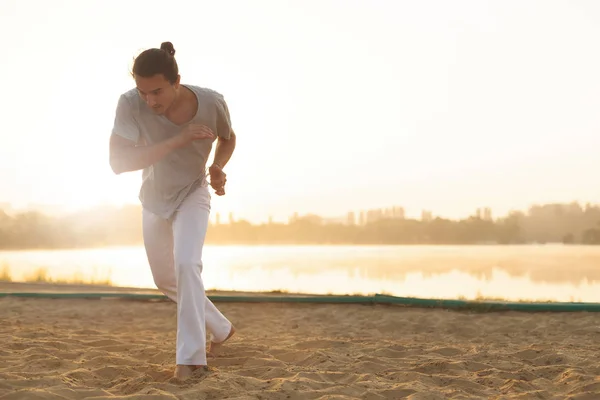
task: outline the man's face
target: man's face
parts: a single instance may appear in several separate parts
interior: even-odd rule
[[[176,82],[172,85],[162,74],[158,74],[148,78],[135,76],[135,80],[138,91],[141,97],[152,110],[155,114],[164,114],[175,100],[177,90],[179,87],[179,76]]]

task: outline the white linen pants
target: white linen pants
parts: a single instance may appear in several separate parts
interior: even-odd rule
[[[231,324],[206,296],[201,274],[203,269],[202,252],[209,219],[211,198],[208,187],[200,187],[190,193],[169,221],[143,209],[143,235],[146,253],[156,287],[177,304],[176,364],[181,365],[207,365],[206,352],[206,329],[212,334],[214,343],[224,341],[230,333]]]

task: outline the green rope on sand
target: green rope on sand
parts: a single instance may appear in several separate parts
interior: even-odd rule
[[[207,296],[215,303],[223,302],[252,303],[297,303],[348,304],[393,305],[426,308],[437,308],[487,312],[498,311],[547,312],[600,312],[600,303],[552,302],[510,302],[433,299],[398,297],[380,294],[372,296],[313,296],[259,295],[251,296],[241,295],[237,296],[213,295]],[[138,300],[167,300],[168,298],[161,294],[129,293],[103,292],[96,293],[74,292],[1,292],[0,297],[42,298],[65,299],[63,298],[92,299],[112,298]]]
[[[417,298],[397,297],[377,294],[375,297],[375,302],[381,304],[385,303],[390,304],[397,304],[409,306],[454,309],[460,309],[478,311],[513,311],[536,312],[600,312],[600,303],[552,302],[518,302],[484,301],[454,300],[440,299],[425,299]]]

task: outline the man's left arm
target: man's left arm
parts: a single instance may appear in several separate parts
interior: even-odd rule
[[[236,136],[231,126],[231,122],[230,115],[227,104],[223,98],[219,97],[216,104],[217,108],[217,143],[213,163],[209,169],[211,180],[211,185],[218,195],[225,195],[224,188],[226,181],[226,175],[223,171],[223,169],[230,159],[236,147]]]
[[[228,139],[218,136],[214,159],[213,160],[213,164],[223,169],[230,159],[235,149],[236,143],[236,136],[232,129]]]
[[[232,156],[236,143],[236,136],[232,128],[230,113],[226,102],[222,96],[218,96],[216,100],[217,116],[217,133],[218,142],[217,142],[213,164],[223,169]]]

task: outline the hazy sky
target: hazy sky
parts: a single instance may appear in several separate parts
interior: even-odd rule
[[[251,219],[284,219],[294,211],[335,216],[350,210],[402,205],[409,215],[419,215],[422,208],[433,210],[435,215],[463,217],[477,207],[491,206],[496,215],[537,202],[567,201],[600,202],[600,50],[600,1],[481,1],[320,0],[284,1],[96,1],[0,0],[0,36],[2,40],[0,71],[2,133],[0,137],[0,201],[22,206],[28,203],[59,204],[74,208],[106,203],[136,203],[141,173],[113,176],[108,163],[108,141],[119,95],[134,86],[129,72],[134,56],[147,47],[158,47],[162,41],[173,41],[183,82],[209,87],[223,93],[229,105],[239,145],[228,167],[227,196],[213,196],[213,210]]]

